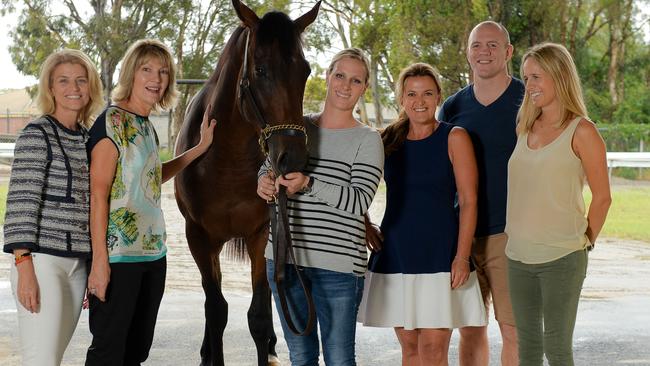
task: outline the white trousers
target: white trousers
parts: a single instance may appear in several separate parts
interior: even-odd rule
[[[40,301],[40,312],[32,314],[21,305],[16,296],[18,277],[16,268],[12,265],[10,278],[17,309],[20,341],[20,352],[24,366],[56,366],[60,365],[64,352],[75,330],[80,314],[87,281],[86,264],[86,259],[60,257],[46,254],[34,253],[32,258],[39,287]]]

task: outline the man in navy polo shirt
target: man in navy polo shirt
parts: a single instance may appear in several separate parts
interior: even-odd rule
[[[472,248],[472,257],[475,263],[483,297],[487,310],[491,298],[494,307],[495,317],[499,324],[503,343],[501,355],[501,365],[518,365],[517,337],[508,288],[505,249],[507,238],[504,232],[506,213],[507,185],[507,164],[516,142],[516,116],[524,94],[524,84],[509,74],[507,64],[513,53],[508,32],[501,24],[491,21],[486,21],[477,25],[470,34],[468,42],[467,59],[473,72],[473,83],[448,98],[440,109],[439,120],[459,125],[468,131],[473,141],[479,173],[478,204],[478,216],[474,242]],[[461,328],[460,355],[460,364],[464,366],[488,365],[489,357],[487,330],[486,326]]]

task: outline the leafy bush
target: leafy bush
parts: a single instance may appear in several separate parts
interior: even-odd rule
[[[608,151],[615,151],[626,152],[639,151],[640,141],[644,142],[644,151],[650,151],[650,128],[650,124],[627,123],[625,124],[597,124],[598,128],[606,144]]]
[[[165,162],[172,159],[174,156],[173,151],[169,149],[164,148],[160,148],[162,149],[159,149],[159,155],[161,162]]]

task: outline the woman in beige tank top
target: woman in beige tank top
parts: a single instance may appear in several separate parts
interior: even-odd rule
[[[508,257],[510,290],[519,341],[520,365],[542,365],[544,353],[550,365],[573,366],[572,339],[579,298],[587,267],[587,248],[592,248],[605,220],[611,200],[607,170],[605,145],[594,124],[588,120],[579,79],[572,57],[563,45],[544,43],[531,48],[523,57],[521,74],[526,86],[526,93],[518,115],[518,141],[509,162],[506,232],[509,236],[506,251]],[[593,199],[586,214],[582,192],[585,179],[591,191]]]

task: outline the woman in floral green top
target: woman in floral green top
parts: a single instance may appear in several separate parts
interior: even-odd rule
[[[93,255],[88,284],[90,305],[89,326],[94,338],[87,354],[86,365],[112,364],[137,365],[146,360],[152,342],[157,314],[164,289],[166,270],[165,224],[160,204],[161,185],[206,151],[212,142],[215,120],[208,122],[209,106],[204,115],[201,127],[201,140],[195,147],[167,163],[161,163],[158,154],[159,141],[148,116],[152,110],[166,109],[174,105],[177,94],[175,87],[175,66],[169,49],[158,40],[139,40],[131,46],[124,57],[117,86],[112,95],[113,103],[99,116],[90,132],[90,138],[87,147],[91,157],[90,178],[91,193],[90,204],[91,211],[90,224]]]

